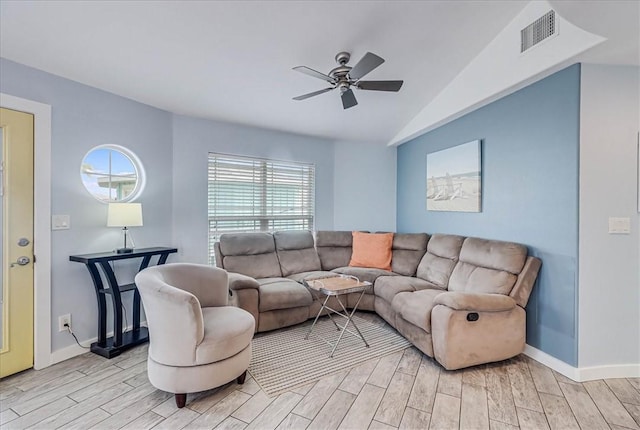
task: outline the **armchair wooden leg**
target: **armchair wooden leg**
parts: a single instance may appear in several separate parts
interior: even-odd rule
[[[186,401],[187,395],[186,393],[182,394],[175,394],[175,399],[176,405],[178,408],[182,408],[186,405]]]
[[[247,373],[246,369],[237,379],[237,383],[243,385],[245,381]]]

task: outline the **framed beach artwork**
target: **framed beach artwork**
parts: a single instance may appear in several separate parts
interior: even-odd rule
[[[427,179],[427,194],[426,198],[428,211],[479,212],[481,212],[481,140],[475,140],[470,142],[451,147],[443,150],[427,154],[427,167],[426,171]]]

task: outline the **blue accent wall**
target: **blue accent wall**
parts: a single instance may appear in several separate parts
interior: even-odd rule
[[[576,64],[399,146],[397,154],[397,232],[447,233],[519,242],[528,245],[531,254],[541,258],[543,265],[527,307],[527,343],[573,366],[577,366],[578,234],[580,75],[580,65]],[[426,210],[426,154],[476,139],[482,139],[482,213],[435,212]]]

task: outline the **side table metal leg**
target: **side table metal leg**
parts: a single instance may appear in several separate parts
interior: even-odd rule
[[[349,323],[349,319],[347,319],[347,321],[344,326],[343,326],[338,338],[329,356],[331,358],[332,358],[346,330]]]
[[[332,308],[326,307],[328,310],[327,314],[329,318],[334,325],[338,331],[341,330],[340,326],[337,324],[332,315],[333,311]],[[343,306],[340,299],[340,295],[335,296],[340,303],[342,307]],[[327,296],[327,300],[326,299],[325,304],[328,300],[328,298],[331,296]]]
[[[322,312],[325,308],[327,302],[330,296],[327,296],[324,301],[309,330],[305,336],[304,340],[308,339],[308,338],[312,331],[318,319]]]
[[[365,344],[366,347],[369,347],[369,345],[353,319],[353,317],[359,305],[359,304],[365,293],[365,290],[363,290],[358,300],[355,305],[350,314],[348,312],[342,303],[341,304],[344,312],[349,315],[347,323],[351,323],[354,327]]]

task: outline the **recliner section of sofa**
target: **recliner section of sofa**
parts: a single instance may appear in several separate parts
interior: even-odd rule
[[[425,290],[413,293],[401,292],[393,297],[391,307],[396,319],[394,326],[399,332],[409,338],[421,338],[422,344],[416,346],[428,355],[432,356],[447,369],[456,369],[512,357],[522,352],[525,343],[526,329],[524,308],[540,266],[540,260],[527,255],[526,247],[513,243],[471,238],[451,237],[434,235],[430,242],[430,251],[422,259],[440,270],[423,269],[423,276],[430,276],[431,280],[447,286],[447,291]],[[522,296],[521,305],[510,296],[519,280],[521,281],[515,296]],[[437,260],[428,254],[434,252],[440,253]]]
[[[527,255],[527,247],[514,243],[452,235],[416,233],[394,235],[391,271],[349,266],[352,250],[352,231],[317,231],[315,241],[311,232],[283,231],[274,233],[225,234],[215,246],[217,265],[229,271],[229,281],[236,305],[250,312],[256,320],[256,331],[261,332],[296,324],[315,317],[325,297],[304,287],[302,281],[340,274],[352,275],[373,284],[358,306],[359,310],[374,311],[422,351],[435,359],[447,369],[455,369],[510,358],[523,351],[525,343],[525,308],[541,264],[539,259]],[[341,298],[346,307],[352,308],[360,294],[351,294]],[[339,308],[336,297],[331,297],[334,308]]]
[[[396,277],[392,279],[380,278],[374,286],[375,300],[375,311],[392,326],[396,327],[396,317],[397,311],[392,308],[392,303],[395,296],[400,293],[409,293],[422,290],[429,290],[442,291],[446,290],[450,275],[458,260],[458,256],[464,240],[463,236],[433,234],[427,241],[426,250],[417,265],[414,276]],[[415,299],[419,301],[422,295],[416,295]]]
[[[276,250],[276,243],[273,235],[269,233],[224,234],[215,246],[216,265],[230,272],[229,278],[230,286],[235,292],[233,302],[238,306],[250,312],[256,320],[256,332],[268,331],[300,323],[308,319],[310,306],[314,300],[309,290],[299,282],[284,277],[279,255]],[[307,261],[296,261],[296,250],[301,256],[306,248],[304,238],[295,231],[291,234],[280,238],[281,245],[284,249],[283,260],[292,267],[285,266],[285,273],[290,273],[293,267],[307,268],[314,264],[313,258],[306,253]],[[309,232],[305,233],[310,237],[313,246],[313,238]],[[246,277],[255,279],[255,283],[250,282]]]

